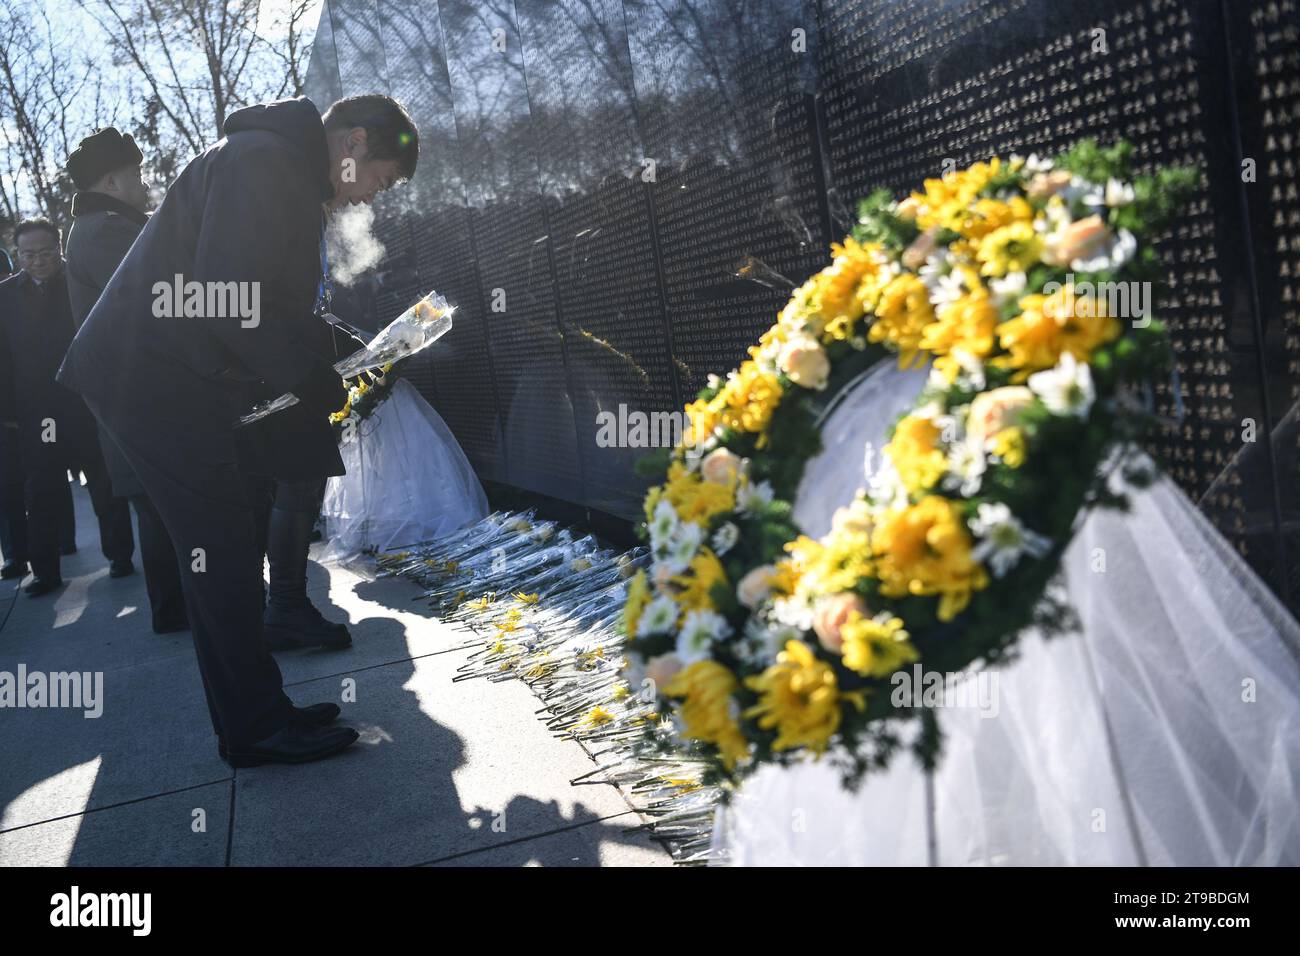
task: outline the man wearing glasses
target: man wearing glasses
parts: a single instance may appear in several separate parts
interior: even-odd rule
[[[24,495],[27,514],[28,556],[34,578],[23,590],[35,598],[61,588],[60,549],[60,504],[67,494],[67,470],[84,472],[99,525],[103,552],[114,570],[130,566],[134,543],[129,512],[125,500],[114,498],[99,445],[95,421],[79,396],[54,380],[64,355],[76,332],[64,274],[60,231],[45,218],[21,221],[13,231],[20,273],[0,283],[0,422],[16,424],[21,461],[25,475]]]

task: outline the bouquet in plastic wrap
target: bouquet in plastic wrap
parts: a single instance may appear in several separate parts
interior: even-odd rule
[[[342,379],[350,379],[402,360],[424,350],[451,329],[454,309],[443,296],[431,291],[399,316],[372,339],[364,349],[337,362],[334,367]],[[250,412],[239,419],[239,425],[247,425],[298,403],[298,398],[290,392],[275,399],[260,403]]]

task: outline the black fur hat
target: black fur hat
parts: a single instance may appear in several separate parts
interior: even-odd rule
[[[74,183],[78,189],[87,189],[109,172],[126,166],[140,164],[143,160],[143,155],[129,134],[123,134],[114,127],[106,127],[84,138],[68,158],[66,168]]]

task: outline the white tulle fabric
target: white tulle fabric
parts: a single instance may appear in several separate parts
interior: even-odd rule
[[[370,548],[385,550],[437,538],[487,515],[487,501],[479,481],[450,429],[408,380],[398,380],[388,398],[357,429],[357,439],[340,444],[347,475],[328,480],[322,508],[329,540],[326,557],[340,560]]]
[[[909,754],[900,754],[886,771],[868,776],[858,793],[846,792],[826,762],[761,770],[718,816],[713,842],[721,860],[736,865],[1220,865],[1300,864],[1300,626],[1178,488],[1163,477],[1147,490],[1130,490],[1131,512],[1100,511],[1089,514],[1064,559],[1060,585],[1081,620],[1080,632],[1049,639],[1026,633],[1017,660],[983,677],[996,679],[996,707],[947,707],[938,713],[946,744],[937,770],[928,775]],[[824,453],[811,463],[797,497],[796,518],[813,535],[828,530],[831,515],[862,483],[863,441],[880,444],[885,429],[912,401],[926,373],[900,371],[890,363],[873,369],[826,419]]]

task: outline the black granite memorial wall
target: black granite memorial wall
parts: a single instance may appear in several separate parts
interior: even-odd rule
[[[1201,170],[1201,187],[1158,247],[1167,272],[1157,311],[1171,326],[1180,374],[1157,388],[1157,408],[1170,422],[1151,447],[1180,486],[1293,609],[1300,598],[1300,190],[1300,0],[413,0],[326,0],[311,61],[308,92],[322,108],[340,95],[379,90],[401,98],[420,125],[424,145],[416,181],[377,202],[375,228],[386,256],[351,292],[351,306],[381,324],[430,287],[458,304],[455,329],[410,375],[447,421],[482,477],[626,517],[636,514],[644,487],[631,468],[639,450],[601,445],[598,415],[676,411],[712,372],[726,372],[771,322],[790,288],[824,264],[828,244],[847,232],[856,199],[883,185],[901,194],[946,168],[1009,153],[1054,152],[1085,136],[1133,141],[1141,167],[1185,163]]]

